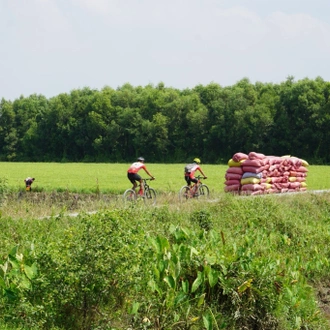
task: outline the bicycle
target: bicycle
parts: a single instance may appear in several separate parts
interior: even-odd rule
[[[149,181],[154,180],[154,178],[150,179],[142,179],[143,183],[143,193],[141,196],[140,194],[135,192],[136,191],[132,189],[128,189],[124,192],[123,196],[124,202],[128,203],[137,201],[138,198],[142,198],[146,206],[147,205],[155,205],[156,203],[156,193],[154,189],[150,187],[148,183],[146,182]]]
[[[201,199],[208,199],[209,195],[209,190],[208,186],[202,183],[200,179],[206,179],[202,176],[198,176],[195,178],[199,181],[198,182],[189,187],[188,185],[183,186],[180,190],[179,194],[179,198],[181,202],[184,202],[192,198]]]

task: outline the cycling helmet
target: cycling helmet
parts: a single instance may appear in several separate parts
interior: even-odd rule
[[[194,158],[193,162],[197,163],[198,164],[202,163],[200,162],[202,161],[198,158]]]
[[[141,161],[144,162],[146,160],[142,157],[138,157],[137,160],[137,161]]]

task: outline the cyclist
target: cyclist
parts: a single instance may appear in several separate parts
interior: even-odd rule
[[[24,180],[26,187],[26,191],[31,191],[32,189],[31,184],[32,186],[32,184],[35,180],[35,178],[29,177],[28,177],[25,179]]]
[[[193,163],[187,164],[184,169],[184,178],[186,182],[189,187],[191,186],[191,182],[197,184],[198,180],[198,179],[195,178],[195,172],[198,171],[203,175],[204,179],[208,178],[207,177],[202,170],[199,164],[201,163],[201,160],[198,158],[194,158]]]
[[[150,176],[152,180],[155,179],[150,173],[147,169],[144,163],[145,161],[146,160],[142,157],[138,157],[136,162],[135,162],[131,165],[127,171],[127,176],[130,181],[133,185],[132,190],[133,188],[134,192],[137,186],[137,181],[141,182],[140,183],[139,195],[143,195],[142,183],[142,179],[140,175],[139,176],[138,171],[142,169]]]

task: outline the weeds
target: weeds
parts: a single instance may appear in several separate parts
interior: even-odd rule
[[[12,260],[11,268],[1,273],[0,284],[1,292],[0,327],[46,329],[228,329],[330,329],[325,317],[328,310],[329,264],[330,250],[329,195],[269,196],[253,198],[225,197],[207,205],[200,203],[176,204],[172,202],[156,208],[137,206],[125,208],[111,198],[105,202],[104,195],[85,195],[66,192],[47,194],[43,192],[24,193],[18,201],[17,195],[9,194],[2,208],[2,213],[12,212],[16,217],[2,216],[0,226],[2,270],[10,255],[25,255],[23,264]],[[13,301],[8,301],[4,293],[8,286],[23,288]],[[33,267],[36,271],[26,280],[25,274]],[[81,212],[77,217],[68,217],[68,213],[74,211]],[[22,315],[8,319],[5,315],[16,315],[18,310]],[[90,208],[99,209],[98,213],[88,214]],[[52,216],[40,220],[41,212]],[[16,253],[10,253],[15,245],[19,247]]]
[[[0,207],[3,204],[7,197],[8,192],[9,190],[8,186],[8,182],[6,178],[0,178]]]

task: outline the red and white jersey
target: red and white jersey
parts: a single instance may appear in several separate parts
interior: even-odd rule
[[[130,173],[137,173],[140,169],[144,169],[145,170],[146,168],[145,164],[141,162],[134,162],[129,168],[127,172]]]
[[[195,163],[190,164],[186,165],[185,170],[185,176],[191,176],[189,177],[194,178],[194,175],[197,170],[200,171],[201,169],[199,165]]]

